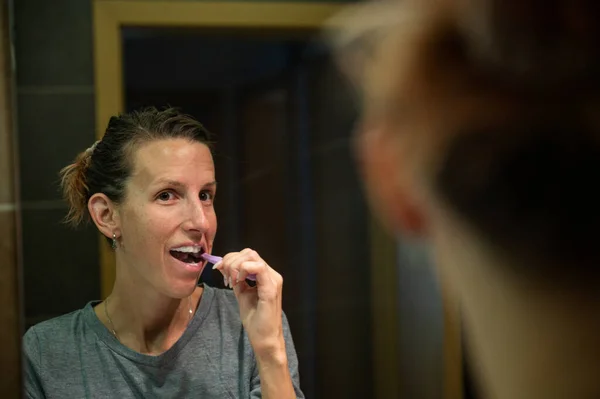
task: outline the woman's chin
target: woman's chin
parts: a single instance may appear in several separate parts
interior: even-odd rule
[[[195,290],[198,285],[198,281],[204,266],[203,266],[198,269],[194,270],[194,272],[189,272],[182,276],[182,275],[178,273],[175,275],[171,274],[166,289],[170,292],[172,297],[177,298],[184,298],[190,295]]]
[[[197,286],[197,280],[193,281],[187,282],[178,281],[174,282],[167,288],[168,296],[169,296],[175,299],[183,299],[188,297],[193,294]]]
[[[206,261],[202,260],[198,262],[184,262],[174,257],[170,257],[167,262],[166,267],[166,273],[171,276],[174,281],[177,280],[187,283],[192,281],[196,284],[203,270],[206,265]]]

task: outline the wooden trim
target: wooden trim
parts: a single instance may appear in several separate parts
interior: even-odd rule
[[[96,123],[96,138],[101,140],[110,117],[123,111],[124,97],[122,78],[122,51],[119,19],[108,9],[96,1],[93,8],[94,50],[94,71]],[[106,244],[104,236],[99,234],[100,256],[100,277],[102,298],[106,298],[111,292],[115,277],[115,261],[114,254]]]
[[[231,28],[300,28],[319,29],[325,20],[339,10],[345,4],[325,3],[307,3],[295,2],[287,3],[265,2],[214,2],[192,1],[137,1],[95,0],[95,9],[100,10],[119,25],[126,26],[165,27],[208,27]]]
[[[124,94],[122,70],[122,46],[121,28],[129,26],[142,27],[211,28],[242,29],[265,28],[286,30],[309,29],[317,30],[321,28],[326,19],[342,9],[346,4],[324,3],[303,3],[299,2],[285,3],[261,2],[143,1],[94,0],[93,6],[96,131],[97,139],[101,138],[110,117],[124,111]],[[103,298],[110,294],[115,277],[114,262],[114,255],[101,235],[100,242],[101,293]]]
[[[399,360],[400,353],[398,343],[399,332],[398,293],[397,243],[395,239],[386,233],[374,216],[370,216],[370,234],[371,264],[372,332],[372,338],[374,399],[400,398],[401,377],[400,373]]]
[[[442,280],[439,285],[442,287],[443,315],[444,319],[443,324],[444,328],[443,361],[443,385],[444,399],[463,399],[464,395],[463,378],[463,365],[462,326],[459,302]]]

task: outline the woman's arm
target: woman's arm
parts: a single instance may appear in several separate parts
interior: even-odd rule
[[[290,372],[290,360],[287,349],[286,331],[289,336],[289,328],[282,312],[282,291],[283,277],[273,269],[254,251],[250,249],[246,249],[240,252],[229,253],[215,267],[224,275],[225,279],[233,289],[239,305],[241,320],[255,355],[260,383],[260,397],[270,399],[293,399],[297,398]],[[244,279],[250,274],[254,274],[256,278],[256,286],[250,286]]]
[[[304,395],[300,387],[300,382],[297,355],[287,319],[283,313],[283,327],[285,351],[285,357],[280,358],[267,356],[264,358],[257,357],[257,366],[251,382],[251,398],[256,399],[261,398],[284,397],[288,397],[304,399]],[[288,392],[283,392],[278,389],[283,387],[287,388]],[[294,392],[289,391],[290,383]],[[286,381],[286,384],[282,384],[281,381]]]

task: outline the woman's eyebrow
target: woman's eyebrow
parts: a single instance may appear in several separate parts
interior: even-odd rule
[[[181,182],[176,180],[166,179],[159,179],[153,183],[153,186],[158,185],[166,185],[175,188],[179,189],[183,189],[187,187],[187,185]],[[212,181],[207,183],[202,186],[205,188],[210,187],[214,187],[218,186],[216,181]]]
[[[183,183],[175,180],[167,179],[160,179],[156,181],[155,181],[153,185],[168,185],[177,188],[185,188],[186,185]]]

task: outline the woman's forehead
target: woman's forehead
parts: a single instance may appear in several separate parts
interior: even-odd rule
[[[199,174],[197,173],[214,175],[214,165],[210,149],[204,144],[197,142],[192,142],[186,139],[168,139],[152,141],[141,146],[132,155],[133,164],[132,177],[137,178],[143,181],[151,181],[162,178],[191,175]]]
[[[193,160],[207,161],[208,160],[212,161],[210,150],[207,145],[199,142],[189,140],[185,138],[171,138],[155,140],[138,145],[132,153],[132,157],[134,161],[141,164],[145,163],[149,165],[155,164],[159,161],[175,163],[184,163]]]

